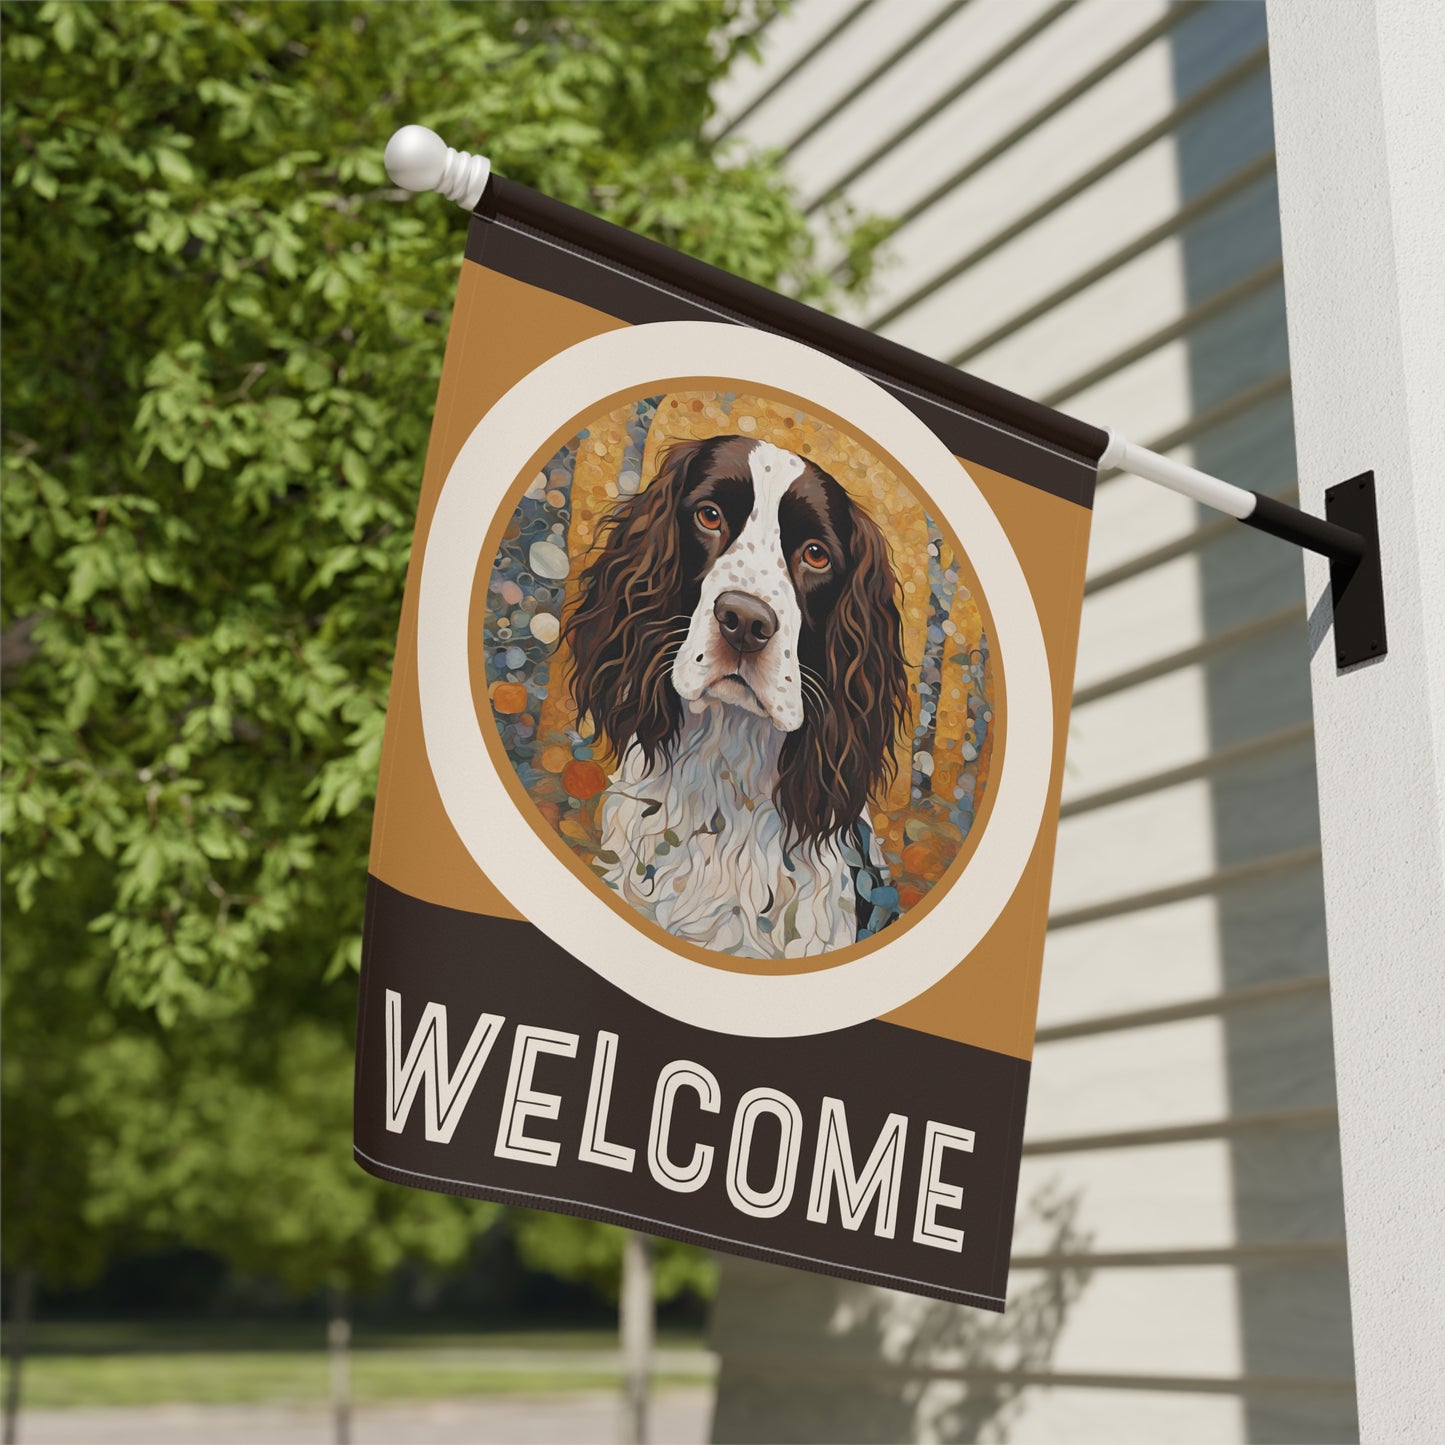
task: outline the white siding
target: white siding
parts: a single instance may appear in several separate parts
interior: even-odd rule
[[[1002,1318],[728,1259],[713,1327],[722,1362],[716,1440],[1319,1441],[1356,1439],[1300,561],[1292,550],[1130,477],[1104,478],[1097,497],[1008,1311]],[[965,4],[801,0],[763,33],[763,60],[730,76],[718,128],[785,149],[801,192],[903,219],[877,294],[850,315],[902,341],[1255,488],[1288,495],[1294,475],[1263,4],[1134,0],[970,0]]]

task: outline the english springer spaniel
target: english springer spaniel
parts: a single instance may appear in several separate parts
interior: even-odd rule
[[[565,625],[575,708],[620,761],[600,805],[605,881],[644,915],[681,940],[743,957],[775,958],[817,955],[854,942],[879,923],[856,874],[887,882],[867,806],[895,774],[894,741],[909,712],[896,581],[882,532],[836,480],[800,455],[738,435],[672,444],[651,483],[607,517]]]

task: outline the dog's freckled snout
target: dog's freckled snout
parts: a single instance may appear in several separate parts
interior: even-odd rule
[[[720,594],[714,603],[713,612],[724,641],[741,654],[754,653],[762,650],[778,630],[778,619],[772,607],[760,598],[744,592],[729,590]]]

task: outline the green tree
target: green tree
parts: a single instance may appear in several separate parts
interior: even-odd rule
[[[6,1205],[6,1260],[51,1271],[46,1235],[145,1222],[248,1258],[302,1287],[322,1270],[372,1274],[406,1247],[449,1257],[453,1201],[424,1201],[362,1181],[345,1155],[347,1064],[371,805],[411,524],[465,226],[451,206],[403,197],[383,177],[380,150],[396,125],[417,120],[492,158],[499,171],[757,280],[818,299],[864,284],[877,228],[836,212],[826,222],[831,270],[773,156],[719,148],[705,137],[710,87],[747,45],[742,0],[455,4],[4,4],[3,8],[3,590],[4,690],[0,788],[7,964],[18,957],[5,1016],[6,1169],[44,1183]],[[64,1120],[40,1081],[55,1067],[79,1100]],[[351,1253],[361,1222],[393,1243]]]
[[[24,933],[6,953],[3,979],[7,1042],[2,1063],[7,1127],[0,1141],[6,1190],[4,1250],[23,1304],[38,1277],[52,1284],[84,1283],[98,1272],[117,1242],[134,1252],[181,1239],[221,1256],[243,1274],[274,1277],[300,1297],[326,1286],[333,1300],[332,1334],[346,1338],[345,1302],[352,1292],[380,1282],[405,1258],[446,1270],[466,1257],[473,1239],[500,1211],[477,1202],[389,1187],[353,1166],[349,1149],[351,1049],[346,1029],[323,1017],[296,1016],[294,995],[271,987],[281,971],[264,973],[241,1028],[229,1010],[164,1029],[153,1014],[127,1004],[104,1006],[103,957],[79,920],[36,953]],[[23,1338],[16,1341],[12,1308],[6,1438],[13,1438]]]
[[[28,929],[78,905],[105,941],[115,990],[169,1020],[223,998],[244,1005],[256,970],[285,958],[335,977],[356,961],[369,813],[412,516],[464,228],[443,203],[410,203],[384,181],[379,153],[396,124],[418,119],[491,156],[499,170],[761,281],[817,291],[814,239],[771,158],[717,153],[702,136],[710,85],[736,53],[735,5],[710,3],[503,4],[480,5],[14,5],[4,11],[4,622],[10,649],[3,760],[7,879]],[[716,204],[724,168],[729,205]]]

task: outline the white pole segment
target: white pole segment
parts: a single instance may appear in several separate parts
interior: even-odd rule
[[[1110,441],[1099,461],[1100,470],[1112,468],[1127,472],[1165,487],[1239,520],[1248,519],[1255,510],[1257,499],[1254,493],[1133,443],[1112,427],[1105,427]]]
[[[1414,0],[1269,0],[1268,20],[1295,427],[1303,503],[1318,511],[1324,485],[1374,469],[1390,655],[1339,671],[1332,647],[1320,644],[1327,607],[1315,607],[1312,684],[1350,1294],[1361,1439],[1374,1445],[1438,1442],[1445,1427],[1445,625],[1445,406],[1445,167],[1440,162],[1445,126],[1445,6]],[[1324,562],[1305,557],[1306,598],[1312,604],[1329,590]]]
[[[436,191],[468,210],[474,209],[483,193],[490,174],[489,159],[450,148],[433,130],[417,125],[408,125],[397,130],[388,141],[384,156],[384,164],[388,175],[397,186],[413,192]]]

